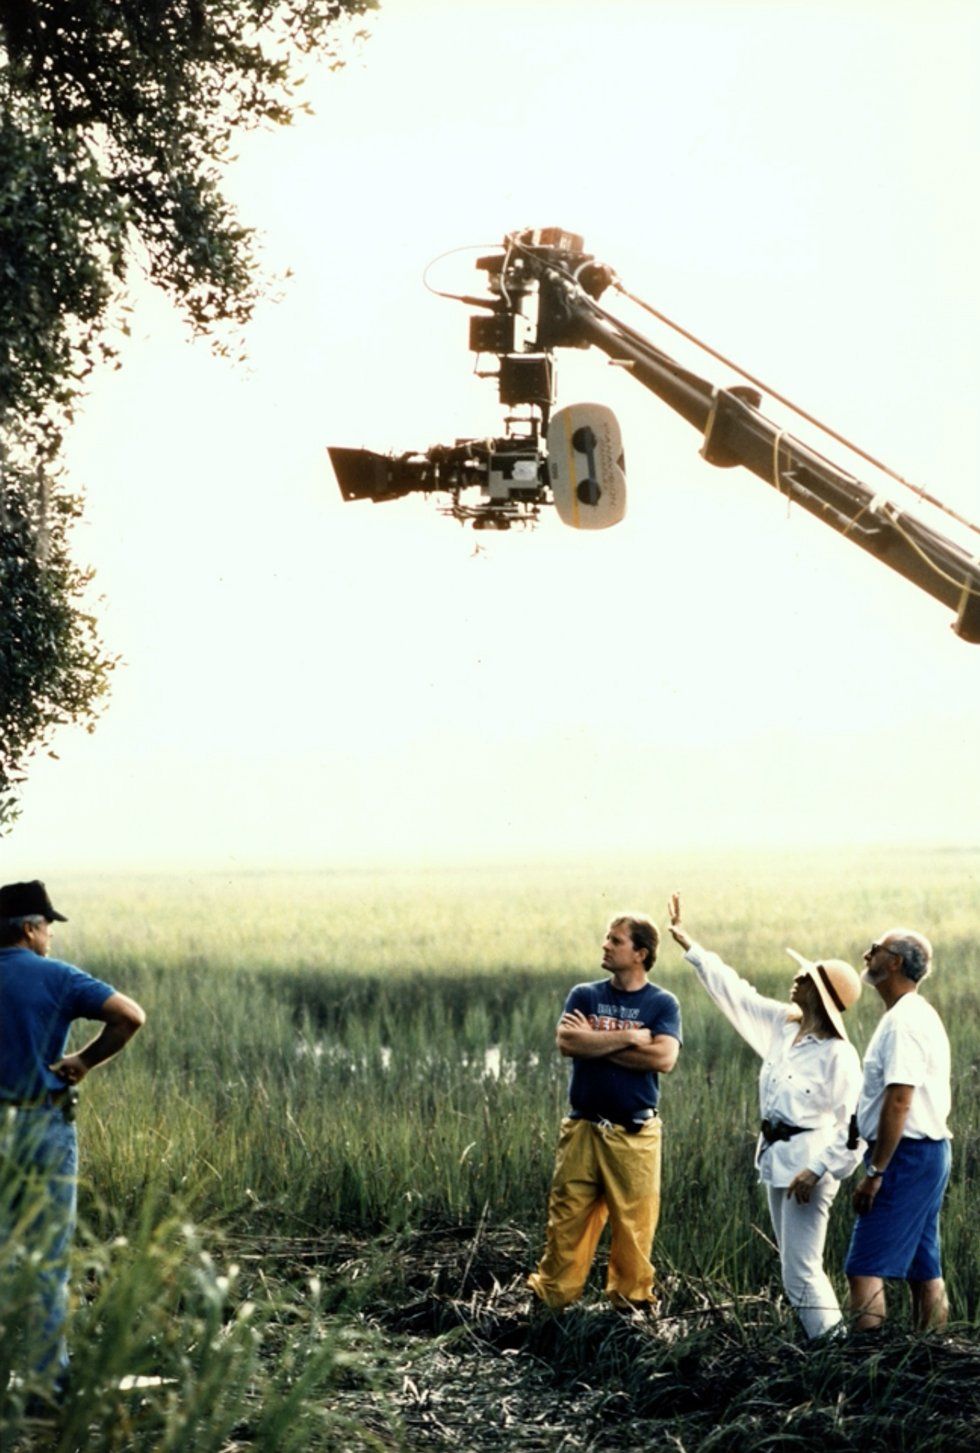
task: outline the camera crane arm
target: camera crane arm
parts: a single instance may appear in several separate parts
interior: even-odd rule
[[[980,560],[842,470],[760,413],[761,395],[752,387],[719,388],[687,369],[601,307],[597,299],[614,276],[610,270],[587,262],[573,272],[566,264],[510,239],[523,253],[528,272],[539,282],[538,345],[542,348],[595,346],[703,434],[701,456],[716,467],[744,466],[783,495],[956,612],[955,632],[969,642],[980,643]]]
[[[508,410],[505,438],[464,439],[414,454],[382,455],[367,450],[331,447],[329,452],[344,499],[391,500],[417,491],[450,497],[442,512],[482,530],[534,523],[543,505],[554,504],[564,521],[580,528],[604,528],[623,518],[625,481],[618,428],[610,411],[595,405],[572,406],[552,417],[556,349],[597,347],[700,432],[702,458],[718,467],[744,466],[784,496],[955,612],[954,631],[967,642],[980,643],[980,560],[761,414],[762,392],[744,383],[722,389],[693,372],[605,309],[598,300],[615,279],[615,272],[586,253],[581,237],[557,229],[527,230],[508,235],[500,252],[477,260],[487,277],[488,298],[442,294],[489,311],[470,319],[470,349],[478,355],[496,355],[498,369],[480,373],[498,379],[500,402]],[[464,504],[462,495],[476,487],[482,495],[478,504]]]

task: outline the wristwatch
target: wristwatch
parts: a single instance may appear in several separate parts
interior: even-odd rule
[[[873,1163],[868,1165],[865,1172],[866,1178],[870,1179],[883,1177],[884,1171],[885,1170],[877,1168]]]

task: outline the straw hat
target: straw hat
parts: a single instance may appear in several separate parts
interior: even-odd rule
[[[861,992],[861,980],[852,966],[844,961],[836,959],[830,959],[814,962],[807,959],[790,947],[787,951],[814,983],[829,1020],[835,1031],[843,1040],[848,1038],[842,1018],[843,1013],[857,1001]]]

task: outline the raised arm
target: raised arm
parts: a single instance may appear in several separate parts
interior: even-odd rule
[[[791,1007],[786,1003],[763,996],[717,955],[696,943],[681,925],[680,895],[674,892],[668,901],[668,916],[671,935],[685,951],[685,958],[693,967],[704,988],[732,1025],[762,1058],[768,1053],[774,1028],[786,1022]]]

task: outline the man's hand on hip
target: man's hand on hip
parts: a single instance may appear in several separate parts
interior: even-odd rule
[[[64,1057],[50,1066],[49,1069],[67,1084],[72,1085],[78,1084],[88,1073],[88,1067],[79,1054],[73,1054]]]

